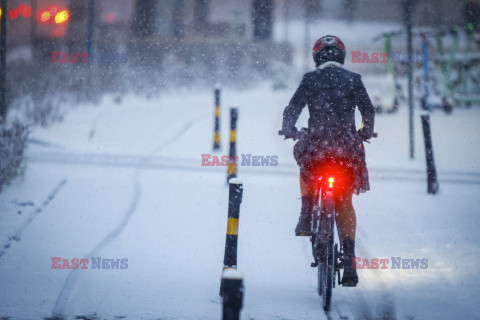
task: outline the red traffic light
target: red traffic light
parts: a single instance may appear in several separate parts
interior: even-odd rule
[[[105,14],[104,17],[105,22],[110,23],[111,23],[115,20],[116,16],[114,12],[109,12]]]
[[[30,17],[32,13],[32,9],[31,7],[24,4],[21,4],[18,8],[12,9],[10,13],[10,17],[11,19],[15,19],[20,15],[24,16],[25,17]]]
[[[49,11],[47,10],[41,10],[37,12],[37,20],[42,23],[48,23],[50,21],[51,17],[51,15]]]
[[[69,20],[70,14],[68,10],[64,10],[62,11],[61,11],[55,15],[55,23],[60,24],[64,23]]]
[[[63,10],[56,6],[57,5],[53,5],[45,9],[43,9],[38,11],[36,16],[38,21],[44,24],[52,22],[58,24],[62,24],[68,21],[70,17],[70,13],[69,10]]]

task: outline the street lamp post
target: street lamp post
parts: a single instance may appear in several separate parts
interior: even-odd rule
[[[94,28],[95,12],[95,1],[93,0],[89,0],[88,7],[87,28],[87,50],[89,57],[91,57],[93,53]]]
[[[1,0],[1,4],[0,31],[0,124],[4,122],[6,118],[7,111],[6,98],[6,64],[7,42],[7,28],[6,24],[7,8],[7,0]]]
[[[414,117],[413,94],[413,55],[412,24],[412,20],[413,0],[405,0],[405,18],[407,33],[407,39],[408,61],[408,94],[409,116],[409,137],[410,157],[412,160],[415,156],[414,143]]]

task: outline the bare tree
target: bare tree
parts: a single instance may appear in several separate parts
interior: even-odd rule
[[[175,0],[174,2],[174,6],[172,18],[172,27],[173,35],[177,38],[183,38],[185,34],[185,0]]]
[[[195,31],[199,34],[205,35],[206,34],[209,27],[208,19],[209,13],[209,0],[195,0],[194,13],[194,19]]]
[[[306,18],[310,19],[314,19],[319,17],[321,13],[322,6],[321,5],[321,0],[304,0],[304,4],[306,16]]]
[[[132,26],[134,33],[141,37],[150,36],[154,34],[155,30],[155,23],[154,25],[155,17],[155,7],[158,1],[154,0],[136,0],[135,6],[135,10],[133,19]]]
[[[254,28],[253,33],[254,39],[260,40],[269,39],[272,37],[273,17],[273,12],[274,4],[273,0],[253,0],[253,10],[252,15]]]
[[[354,14],[356,11],[358,0],[343,0],[343,9],[344,19],[350,23],[352,22],[355,16]]]

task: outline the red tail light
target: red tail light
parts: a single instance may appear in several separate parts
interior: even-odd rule
[[[334,180],[334,179],[335,178],[332,177],[328,178],[328,184],[329,188],[333,188]]]

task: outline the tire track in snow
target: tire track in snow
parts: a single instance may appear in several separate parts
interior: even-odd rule
[[[10,247],[13,241],[21,241],[21,236],[24,231],[36,217],[39,214],[46,208],[55,197],[62,187],[66,184],[67,180],[64,178],[52,191],[42,203],[42,204],[29,214],[28,218],[24,221],[8,239],[5,243],[0,250],[0,259]]]
[[[141,195],[140,177],[141,173],[140,169],[144,166],[148,165],[148,162],[153,158],[154,154],[160,152],[162,149],[180,139],[201,117],[197,117],[189,121],[183,126],[168,140],[153,151],[149,157],[144,158],[142,163],[139,164],[137,171],[133,179],[134,187],[134,192],[129,206],[118,226],[111,231],[92,251],[84,257],[87,258],[97,255],[121,233],[129,221],[136,209],[140,199]],[[81,274],[79,269],[73,269],[68,275],[66,280],[57,298],[52,314],[52,318],[46,318],[46,320],[58,320],[67,319],[71,313],[68,308],[71,293]]]
[[[117,227],[110,232],[90,253],[84,257],[88,259],[93,256],[96,256],[119,235],[126,225],[135,211],[141,195],[141,188],[137,178],[135,178],[134,185],[134,193],[129,206],[123,218]],[[52,319],[64,319],[67,313],[67,308],[71,292],[80,276],[81,275],[79,269],[75,269],[70,272],[58,297],[52,314]]]
[[[329,320],[337,319],[342,320],[354,319],[363,320],[379,319],[392,320],[397,319],[395,313],[395,304],[393,295],[389,291],[385,280],[380,275],[374,274],[377,279],[376,283],[382,293],[382,298],[374,301],[375,304],[378,300],[383,302],[378,309],[377,314],[373,311],[374,307],[368,300],[359,288],[352,290],[358,290],[358,294],[350,300],[335,300],[335,289],[332,299],[331,311],[324,311],[325,317]],[[366,249],[357,238],[357,249],[359,248],[368,255],[371,253]],[[361,228],[357,227],[357,233],[362,233]],[[336,284],[336,289],[342,286]]]
[[[359,301],[355,305],[359,310],[359,319],[381,319],[396,320],[396,314],[395,301],[394,296],[388,288],[387,281],[384,280],[381,275],[374,272],[373,274],[377,280],[376,283],[379,289],[378,291],[382,292],[382,298],[374,301],[382,301],[380,310],[381,314],[376,315],[372,313],[372,309],[362,291],[359,292],[360,294],[357,299]],[[359,248],[368,256],[373,256],[370,251],[366,247],[362,245],[361,239],[357,239],[356,243],[358,248]],[[357,227],[357,232],[360,234],[364,233],[364,231],[361,227]]]

